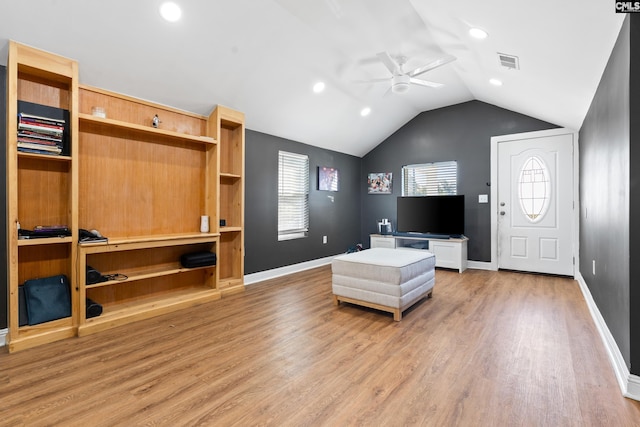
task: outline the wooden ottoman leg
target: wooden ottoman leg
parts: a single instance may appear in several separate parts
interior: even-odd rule
[[[334,293],[333,297],[333,301],[334,305],[337,305],[335,306],[339,305],[339,300],[338,298]]]
[[[402,319],[402,310],[400,309],[396,309],[393,311],[394,321],[401,321]]]

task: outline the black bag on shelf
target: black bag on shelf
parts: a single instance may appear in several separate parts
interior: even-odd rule
[[[205,251],[201,251],[199,252],[195,252],[184,254],[180,257],[180,262],[183,267],[188,268],[202,267],[207,266],[211,266],[216,265],[216,254],[211,252]]]
[[[88,265],[86,267],[86,285],[88,285],[100,283],[108,281],[108,278],[104,276],[98,271],[92,267]]]
[[[28,317],[25,297],[24,286],[18,286],[19,306],[19,326],[24,326],[28,325]]]
[[[91,299],[87,297],[86,300],[86,319],[87,319],[99,316],[102,314],[103,309],[101,305]]]
[[[68,279],[65,275],[59,275],[55,276],[28,280],[23,284],[29,325],[34,325],[54,320],[71,316],[71,304],[70,287]]]

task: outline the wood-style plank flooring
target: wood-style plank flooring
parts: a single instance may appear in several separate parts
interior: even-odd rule
[[[391,314],[346,304],[335,307],[331,299],[331,268],[327,266],[249,286],[245,293],[86,337],[71,339],[12,354],[0,353],[0,426],[126,426],[149,425],[184,426],[406,426],[640,426],[640,403],[623,398],[576,281],[564,278],[506,272],[437,270],[433,299],[426,299],[404,313],[402,322],[394,322]]]

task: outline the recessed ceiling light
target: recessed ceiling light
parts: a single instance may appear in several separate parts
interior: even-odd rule
[[[160,7],[160,12],[163,18],[170,22],[175,22],[180,19],[181,15],[181,10],[179,6],[175,3],[171,2],[164,2]]]
[[[366,107],[362,109],[360,113],[362,117],[366,117],[367,116],[371,113],[371,108],[367,107]]]
[[[503,84],[501,80],[494,78],[493,78],[489,80],[490,83],[495,86],[502,86],[502,84]]]
[[[325,87],[325,83],[323,82],[317,82],[313,87],[314,94],[315,93],[320,93],[324,91]]]
[[[483,39],[487,38],[488,34],[487,32],[479,28],[472,28],[469,30],[469,34],[473,37],[477,39]]]

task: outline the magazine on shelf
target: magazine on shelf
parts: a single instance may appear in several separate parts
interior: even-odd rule
[[[67,122],[63,119],[58,119],[49,117],[45,117],[29,114],[20,111],[19,116],[20,121],[36,123],[41,123],[39,124],[58,126],[62,127]]]
[[[68,110],[60,108],[18,100],[18,150],[22,152],[49,155],[63,155],[67,156],[71,153],[69,121],[70,115]]]
[[[62,151],[62,147],[35,143],[23,142],[19,141],[17,144],[18,149],[22,148],[24,149],[37,150],[60,154]]]

